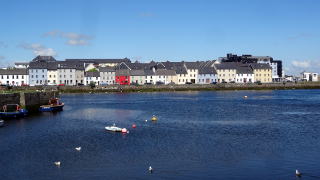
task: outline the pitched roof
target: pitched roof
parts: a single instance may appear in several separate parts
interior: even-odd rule
[[[84,69],[84,64],[82,62],[78,62],[64,61],[59,61],[57,65],[57,68],[60,69],[71,69],[84,70],[85,68]]]
[[[40,55],[36,57],[31,61],[36,62],[41,62],[39,61],[45,62],[52,61],[56,61],[56,59],[54,57],[50,56],[40,56]]]
[[[93,71],[95,72],[85,72],[85,77],[100,77],[100,73],[97,71]]]
[[[250,65],[252,69],[272,69],[272,67],[268,64],[255,63],[251,63]]]
[[[145,71],[143,70],[131,70],[130,73],[131,76],[145,76]]]
[[[24,69],[20,68],[18,69],[0,69],[0,75],[28,75],[28,73],[27,69]]]
[[[115,75],[118,76],[130,76],[130,70],[126,69],[118,69],[115,71]]]
[[[231,62],[222,62],[219,64],[214,64],[214,66],[218,69],[236,69],[240,64],[241,63]]]
[[[159,75],[172,76],[176,75],[176,71],[172,70],[161,69],[157,69],[155,72],[155,75]]]
[[[103,67],[99,67],[99,71],[102,72],[115,72],[115,67],[107,66]]]
[[[239,74],[253,74],[253,70],[248,66],[238,66],[236,70],[236,73]]]

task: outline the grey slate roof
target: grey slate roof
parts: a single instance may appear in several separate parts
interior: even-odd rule
[[[20,69],[0,69],[0,75],[28,75],[28,73],[27,69],[22,69],[18,68]]]
[[[31,61],[36,62],[43,62],[56,61],[56,59],[54,57],[50,56],[40,56],[40,55],[36,57]]]
[[[159,69],[155,71],[155,75],[161,75],[168,76],[172,76],[176,75],[176,71],[173,70]]]
[[[107,66],[105,67],[99,67],[99,71],[102,72],[115,72],[115,67]]]
[[[199,69],[199,68],[201,64],[202,63],[198,61],[196,62],[185,62],[184,64],[186,65],[187,69]]]
[[[253,74],[253,71],[251,67],[247,66],[238,66],[236,70],[236,73],[239,74]]]
[[[71,62],[65,61],[58,61],[57,68],[60,69],[73,69],[80,70],[84,70],[84,64],[81,62],[73,62],[69,61]]]
[[[272,67],[268,64],[255,63],[251,63],[253,64],[250,64],[250,67],[253,69],[272,69]]]
[[[223,62],[219,64],[214,64],[214,66],[218,69],[235,69],[241,64],[243,63],[229,62]]]
[[[130,76],[130,70],[126,69],[118,69],[115,71],[115,75],[118,76]]]
[[[100,77],[100,73],[96,71],[97,72],[85,72],[85,77]]]
[[[145,76],[145,71],[143,70],[131,70],[130,73],[131,76]]]

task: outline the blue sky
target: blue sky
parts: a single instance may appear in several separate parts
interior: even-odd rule
[[[284,61],[284,66],[288,73],[295,73],[306,70],[319,72],[320,64],[320,0],[270,0],[266,1],[254,0],[121,0],[102,1],[94,0],[65,0],[61,1],[37,0],[20,1],[16,0],[1,0],[0,5],[0,66],[11,64],[16,61],[29,61],[37,55],[53,55],[59,60],[70,58],[122,58],[126,57],[144,62],[151,60],[161,61],[165,60],[178,61],[183,60],[187,61],[216,59],[228,53],[262,55],[268,55]]]

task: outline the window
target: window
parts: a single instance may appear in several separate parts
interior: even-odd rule
[[[41,71],[44,73],[44,70]]]
[[[49,78],[51,78],[51,75],[49,75]]]
[[[18,75],[17,74],[16,79],[19,79]]]
[[[36,75],[36,78],[38,78],[38,75]]]
[[[12,75],[12,79],[15,79],[14,76],[15,75]]]
[[[44,75],[42,75],[42,78],[44,78]]]

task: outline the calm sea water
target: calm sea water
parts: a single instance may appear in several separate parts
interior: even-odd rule
[[[303,179],[320,179],[320,90],[294,90],[292,91],[231,91],[209,92],[149,93],[64,95],[60,96],[66,104],[63,112],[53,114],[47,113],[37,115],[18,120],[7,121],[6,126],[0,129],[0,179],[40,180],[53,179],[203,179],[260,179],[295,179],[295,168],[306,174]],[[129,134],[106,132],[103,127],[114,124],[129,129]],[[149,120],[153,114],[158,116],[159,120],[154,123]],[[54,166],[54,161],[61,161],[61,167]],[[154,173],[148,173],[148,166],[153,166]],[[80,152],[73,149],[79,146],[83,147]],[[131,128],[133,122],[137,125],[136,129]],[[245,94],[249,99],[244,99]]]

